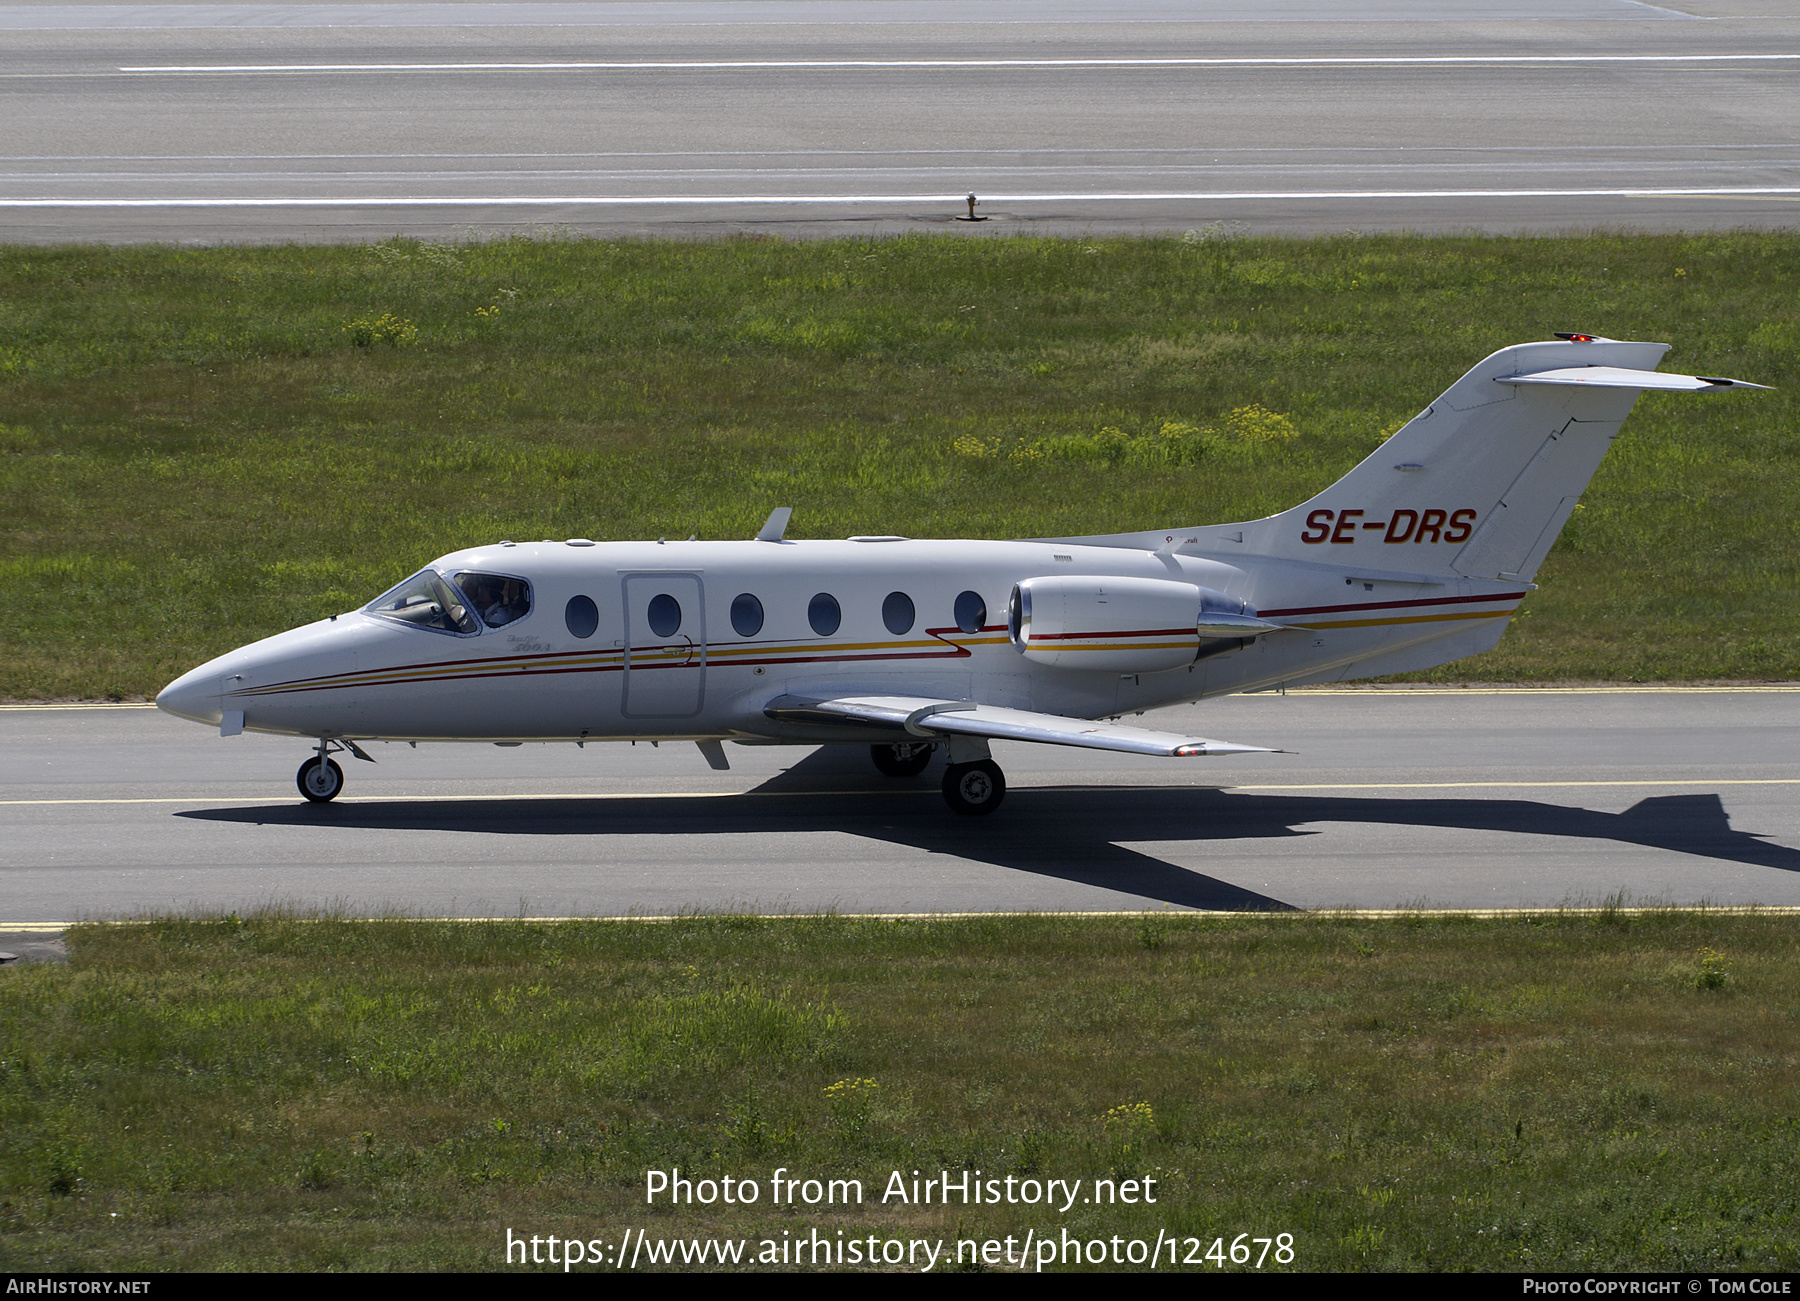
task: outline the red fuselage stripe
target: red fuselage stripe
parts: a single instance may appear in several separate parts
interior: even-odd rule
[[[1524,592],[1384,602],[1376,602],[1313,607],[1260,610],[1258,616],[1264,618],[1424,607],[1481,602],[1516,601],[1525,596]]]
[[[1197,636],[1196,628],[1190,626],[1165,629],[1076,632],[1053,634],[1032,633],[1028,639],[1032,642],[1055,640],[1165,636]]]

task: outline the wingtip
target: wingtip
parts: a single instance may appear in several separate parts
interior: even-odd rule
[[[1282,750],[1224,742],[1204,742],[1177,747],[1173,752],[1173,757],[1212,757],[1228,755],[1264,753],[1271,754],[1288,753]]]

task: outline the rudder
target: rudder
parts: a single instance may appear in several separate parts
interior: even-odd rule
[[[1344,546],[1357,546],[1360,566],[1411,574],[1530,582],[1644,386],[1617,382],[1595,385],[1569,380],[1521,384],[1521,378],[1603,367],[1606,373],[1650,373],[1669,345],[1598,340],[1517,345],[1489,355],[1337,482],[1298,507],[1244,526],[1243,551],[1276,558],[1343,561]]]
[[[1469,579],[1528,584],[1556,540],[1640,392],[1648,389],[1689,392],[1761,386],[1734,380],[1665,373],[1653,369],[1670,345],[1573,335],[1556,342],[1520,344],[1489,355],[1337,482],[1297,507],[1253,522],[1065,539],[1085,544],[1167,551],[1194,548],[1236,564],[1254,558],[1324,562],[1402,581],[1434,583]]]

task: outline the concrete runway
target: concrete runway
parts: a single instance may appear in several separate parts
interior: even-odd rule
[[[765,231],[794,236],[939,230],[968,234],[1392,230],[1704,229],[1791,226],[1800,212],[1800,0],[1193,0],[650,0],[636,4],[0,5],[0,240],[364,240],[401,232],[440,239],[556,229],[627,236]],[[988,221],[956,224],[972,191]]]
[[[995,745],[1012,790],[990,819],[956,818],[938,795],[939,767],[912,782],[878,778],[862,751],[727,746],[733,770],[715,774],[692,746],[373,746],[377,765],[347,762],[348,793],[332,806],[306,806],[293,789],[302,743],[250,735],[224,739],[146,707],[0,708],[0,933],[12,924],[277,905],[428,915],[664,915],[685,909],[876,912],[1387,907],[1547,907],[1614,896],[1670,903],[1800,906],[1800,688],[1750,690],[1314,691],[1232,698],[1149,716],[1148,722],[1297,752],[1226,760],[1161,760],[1023,745]]]

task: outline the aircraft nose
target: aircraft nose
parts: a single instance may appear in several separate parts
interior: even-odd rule
[[[218,669],[211,663],[186,674],[167,685],[155,699],[159,708],[176,716],[207,724],[218,724],[221,717],[220,699],[222,678]]]

